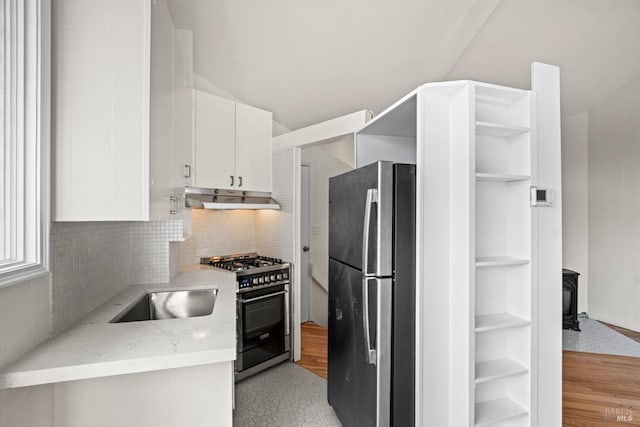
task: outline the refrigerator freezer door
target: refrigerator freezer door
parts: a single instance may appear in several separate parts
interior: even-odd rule
[[[392,275],[393,164],[389,162],[378,162],[356,170],[331,178],[329,185],[329,257],[363,271],[363,234],[368,233],[369,238],[367,252],[368,265],[365,270],[372,276],[387,277]],[[370,226],[365,231],[365,215]],[[368,190],[375,190],[375,198],[370,198],[373,193]],[[371,204],[367,203],[368,194]]]
[[[353,268],[330,258],[329,263],[329,291],[328,396],[329,403],[334,409],[343,426],[348,427],[373,426],[390,426],[390,409],[391,321],[391,279],[368,278],[366,282],[368,287],[368,304],[363,303],[363,273]],[[371,347],[375,349],[375,364],[370,364],[367,359],[369,353],[365,342],[368,335]],[[368,305],[369,331],[364,330],[363,308]]]

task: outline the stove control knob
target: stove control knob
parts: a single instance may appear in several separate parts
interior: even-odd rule
[[[253,284],[255,285],[259,283],[258,278],[253,278],[252,281]]]
[[[269,283],[270,282],[270,278],[269,275],[265,275],[264,277],[264,281],[265,283]]]
[[[262,284],[264,283],[264,277],[260,277],[258,280],[259,283]]]
[[[276,275],[272,274],[270,277],[271,282],[272,281],[275,281],[276,279]]]
[[[276,277],[278,281],[281,280],[282,280],[282,273],[281,275],[280,273],[276,275]]]

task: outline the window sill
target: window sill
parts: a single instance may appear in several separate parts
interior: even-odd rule
[[[0,273],[0,289],[6,288],[15,285],[50,274],[50,270],[46,267],[40,264],[27,266],[22,266],[11,271]]]

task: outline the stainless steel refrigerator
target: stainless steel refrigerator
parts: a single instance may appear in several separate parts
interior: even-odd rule
[[[344,427],[379,426],[413,426],[415,417],[414,405],[415,387],[415,199],[416,177],[415,165],[399,164],[381,161],[332,178],[329,183],[329,294],[328,317],[328,400]]]

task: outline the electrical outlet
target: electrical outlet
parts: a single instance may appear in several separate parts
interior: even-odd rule
[[[314,224],[312,230],[312,234],[315,235],[319,235],[320,233],[320,225],[316,224]]]

